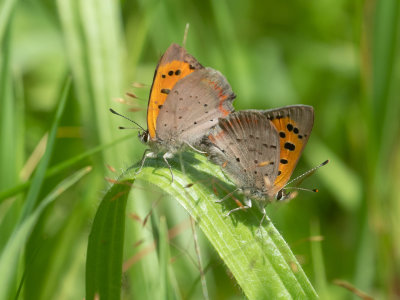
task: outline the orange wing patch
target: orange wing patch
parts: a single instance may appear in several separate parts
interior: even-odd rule
[[[274,188],[273,195],[284,187],[284,186],[289,180],[296,166],[306,142],[308,137],[299,132],[298,126],[293,120],[288,117],[284,117],[280,118],[276,118],[270,121],[276,126],[280,140],[280,158],[278,175],[274,183]]]
[[[221,112],[224,115],[222,116],[226,116],[231,113],[229,112],[231,111],[226,110],[223,106],[225,100],[227,100],[228,96],[227,94],[224,94],[223,89],[217,82],[209,81],[208,81],[214,88],[214,89],[218,91],[218,98],[220,99],[218,107]]]
[[[156,126],[156,122],[160,109],[166,100],[168,94],[179,80],[193,72],[195,69],[190,63],[182,61],[175,60],[158,67],[154,78],[149,100],[147,118],[149,134],[152,139],[155,138]]]

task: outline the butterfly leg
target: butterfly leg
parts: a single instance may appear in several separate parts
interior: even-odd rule
[[[146,149],[144,153],[141,161],[141,165],[138,171],[135,173],[136,175],[140,173],[142,169],[147,158],[156,158],[157,156],[157,154],[153,152],[149,152],[150,150],[151,149]]]
[[[233,209],[226,214],[226,217],[230,215],[232,213],[239,210],[244,210],[248,209],[252,207],[252,204],[251,199],[247,198],[245,200],[245,204],[247,205],[236,207],[238,208]]]
[[[220,203],[226,200],[227,199],[233,194],[237,191],[241,189],[238,188],[233,191],[224,196],[223,198],[215,201],[216,203]]]
[[[163,156],[163,158],[166,164],[167,164],[171,174],[171,184],[172,184],[174,180],[173,171],[172,173],[172,168],[167,159],[173,158],[173,154],[170,152],[166,152]]]
[[[264,206],[261,210],[261,211],[263,214],[263,216],[260,222],[260,225],[259,226],[261,227],[264,220],[265,220],[266,216],[266,211]]]
[[[206,154],[207,152],[202,151],[196,148],[189,143],[185,141],[185,144],[189,146],[190,148],[196,152],[203,154]]]
[[[263,214],[262,218],[260,222],[259,227],[257,230],[257,235],[258,235],[263,239],[264,239],[263,235],[264,229],[263,231],[262,225],[264,221],[266,218],[266,212],[265,207],[264,207],[260,208],[260,209]]]

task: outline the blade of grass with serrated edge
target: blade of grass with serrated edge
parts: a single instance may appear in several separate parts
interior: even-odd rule
[[[281,299],[298,298],[317,299],[317,294],[287,244],[268,218],[260,229],[259,224],[261,215],[256,209],[246,212],[239,212],[230,217],[223,217],[227,210],[224,204],[214,203],[218,198],[213,192],[212,187],[200,184],[200,182],[216,182],[220,185],[227,186],[226,180],[219,167],[207,162],[206,158],[194,153],[184,153],[186,174],[174,170],[174,181],[171,185],[171,175],[161,160],[152,159],[146,162],[147,165],[136,178],[150,182],[154,184],[177,199],[178,201],[198,223],[200,227],[228,267],[249,299]],[[174,165],[178,164],[176,158],[170,161]],[[228,185],[228,189],[233,190],[233,186]],[[123,178],[130,178],[129,173]]]
[[[86,271],[86,299],[94,299],[98,295],[100,299],[120,299],[121,282],[122,274],[123,250],[125,226],[125,210],[128,196],[133,180],[124,180],[112,186],[102,200],[96,214],[89,237],[87,252]]]
[[[24,205],[20,221],[21,223],[32,211],[37,203],[39,194],[45,177],[45,173],[47,169],[54,147],[57,132],[60,121],[64,111],[65,105],[67,100],[67,96],[70,89],[71,82],[69,78],[68,78],[63,88],[53,123],[50,130],[46,148],[45,153],[42,158],[38,166],[29,189]]]
[[[30,234],[37,222],[43,210],[62,193],[69,188],[90,171],[91,167],[86,167],[78,171],[61,182],[49,193],[32,213],[24,219],[16,229],[10,238],[0,257],[0,280],[2,287],[0,290],[0,299],[12,299],[12,290],[13,286],[11,283],[14,279],[14,275],[17,269],[18,260],[20,256],[21,251],[25,245]]]

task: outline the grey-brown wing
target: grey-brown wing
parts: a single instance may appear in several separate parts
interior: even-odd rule
[[[179,44],[172,43],[165,52],[161,58],[159,62],[159,65],[164,65],[171,62],[176,61],[181,61],[190,64],[190,68],[193,69],[200,69],[204,67],[197,61],[197,59],[187,52],[186,49],[178,45]]]
[[[213,162],[220,165],[238,187],[244,189],[252,188],[265,192],[269,187],[265,186],[266,179],[273,184],[278,172],[279,150],[279,137],[272,123],[264,116],[260,113],[255,111],[240,111],[232,114],[225,118],[220,119],[218,125],[214,127],[206,139],[203,140],[207,146],[210,158]]]
[[[168,93],[175,85],[178,81],[195,71],[195,70],[203,68],[199,62],[182,47],[176,44],[171,44],[160,60],[155,71],[148,104],[147,119],[148,130],[151,140],[154,140],[156,136],[156,120],[162,106],[166,100]]]
[[[224,76],[219,72],[211,68],[205,68],[196,71],[180,80],[169,93],[164,105],[161,107],[159,115],[157,119],[157,138],[166,141],[171,139],[177,142],[185,142],[194,146],[198,144],[204,135],[208,133],[209,129],[218,123],[218,118],[229,115],[234,109],[232,105],[235,96],[229,84]]]

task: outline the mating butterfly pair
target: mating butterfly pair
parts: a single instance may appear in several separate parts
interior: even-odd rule
[[[314,112],[313,107],[303,105],[289,106],[271,110],[248,110],[235,112],[232,104],[235,96],[228,82],[221,73],[211,68],[205,68],[182,47],[172,44],[162,56],[156,69],[148,103],[147,120],[148,130],[139,133],[140,139],[151,147],[144,154],[139,173],[147,157],[154,157],[163,152],[163,158],[170,169],[173,181],[173,172],[167,160],[188,147],[197,151],[204,150],[213,162],[221,166],[224,171],[247,197],[246,206],[237,208],[241,209],[251,207],[251,198],[263,202],[275,199],[280,200],[289,196],[284,189],[307,142],[313,126]],[[264,204],[261,208],[265,215]]]

